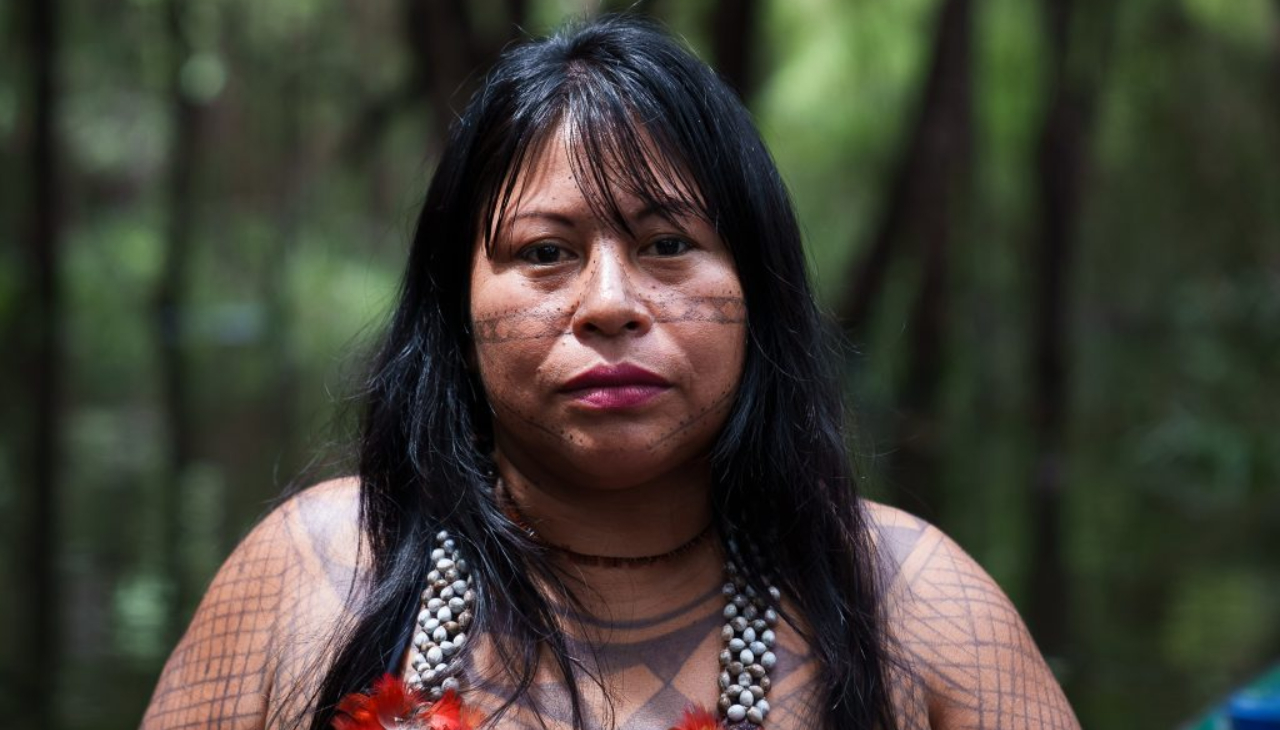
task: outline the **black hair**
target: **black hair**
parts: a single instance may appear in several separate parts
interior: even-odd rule
[[[648,21],[612,15],[571,26],[552,37],[515,46],[503,55],[453,126],[423,205],[395,311],[367,382],[359,453],[360,519],[367,541],[367,591],[313,702],[312,729],[328,728],[338,699],[368,686],[403,650],[437,530],[448,529],[469,561],[479,597],[472,635],[487,634],[513,673],[514,697],[527,697],[541,649],[553,656],[570,692],[575,729],[585,727],[578,683],[587,678],[570,658],[549,593],[569,593],[552,565],[507,518],[494,500],[489,411],[482,388],[468,368],[468,272],[477,240],[487,244],[512,195],[516,175],[563,124],[572,132],[574,173],[599,216],[626,227],[613,192],[620,189],[669,214],[694,209],[711,221],[731,251],[746,300],[748,348],[736,399],[711,453],[714,515],[721,534],[770,536],[767,570],[795,610],[791,619],[823,667],[815,676],[815,707],[825,728],[895,728],[889,685],[891,657],[872,542],[846,450],[843,410],[824,325],[808,281],[799,230],[786,188],[747,111],[731,89],[685,47]]]

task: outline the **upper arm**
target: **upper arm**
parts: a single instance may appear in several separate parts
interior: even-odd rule
[[[1071,708],[1014,606],[992,578],[958,545],[939,530],[905,513],[878,507],[884,551],[895,566],[888,591],[892,629],[904,658],[924,693],[929,728],[994,728],[1026,730],[1063,730],[1079,728]]]
[[[214,578],[186,632],[166,664],[141,726],[146,729],[207,727],[262,728],[281,710],[280,696],[296,700],[297,680],[314,660],[321,657],[323,640],[344,614],[354,569],[354,492],[348,487],[326,486],[294,498],[265,518],[235,550]],[[289,687],[290,692],[273,692],[280,683]]]

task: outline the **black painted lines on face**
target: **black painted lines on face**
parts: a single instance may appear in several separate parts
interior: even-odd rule
[[[564,337],[572,335],[571,326],[572,308],[552,308],[539,310],[516,310],[486,313],[472,323],[473,340],[477,345],[498,344],[514,341]],[[732,296],[672,296],[661,299],[645,299],[644,304],[652,314],[653,322],[659,324],[703,323],[714,324],[741,325],[746,323],[746,308],[743,298]]]

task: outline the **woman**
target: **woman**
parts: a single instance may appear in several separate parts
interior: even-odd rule
[[[513,49],[501,59],[454,128],[426,198],[397,308],[368,385],[358,478],[324,484],[296,495],[264,520],[222,568],[159,682],[144,727],[293,727],[448,726],[450,720],[493,727],[656,728],[726,725],[775,728],[1075,728],[1071,711],[1012,606],[984,572],[946,537],[910,516],[857,500],[846,456],[841,410],[787,192],[746,111],[712,72],[660,31],[635,19],[609,18]],[[681,714],[699,704],[711,714]]]

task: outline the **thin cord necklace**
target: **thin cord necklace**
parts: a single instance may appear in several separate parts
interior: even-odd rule
[[[705,541],[712,531],[713,522],[709,521],[700,532],[685,542],[670,550],[660,554],[644,556],[607,556],[582,553],[565,546],[554,543],[542,537],[532,525],[531,520],[521,511],[502,481],[499,481],[495,491],[499,503],[507,517],[533,541],[579,565],[612,568],[639,568],[672,561],[688,553]]]
[[[740,547],[732,537],[725,541],[726,551],[722,639],[723,647],[719,656],[718,726],[732,730],[758,730],[771,711],[767,698],[771,685],[770,671],[776,666],[775,631],[779,618],[775,605],[780,602],[780,592],[766,580],[764,596],[747,582]],[[467,561],[459,554],[456,542],[445,530],[436,534],[436,548],[430,553],[433,564],[423,591],[405,684],[434,704],[449,696],[456,704],[463,668],[460,651],[466,644],[475,609],[475,592]],[[704,729],[705,711],[689,710],[681,727]],[[760,564],[758,550],[750,546],[754,564]],[[433,706],[429,705],[416,711],[429,716]]]

